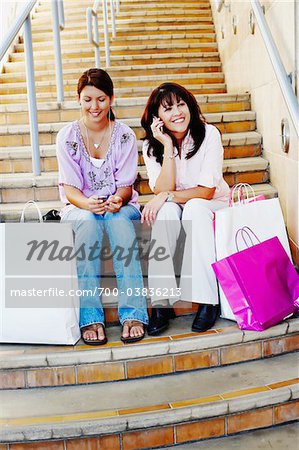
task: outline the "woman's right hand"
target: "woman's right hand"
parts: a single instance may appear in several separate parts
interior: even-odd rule
[[[105,207],[107,202],[102,199],[98,199],[98,197],[97,195],[93,195],[87,199],[87,204],[88,210],[95,214],[99,214],[97,215],[103,214],[106,212],[106,208]]]
[[[153,137],[159,141],[163,146],[167,146],[172,145],[172,141],[169,135],[168,134],[163,132],[163,130],[164,122],[158,117],[153,116],[153,121],[151,125],[151,129],[153,134]]]

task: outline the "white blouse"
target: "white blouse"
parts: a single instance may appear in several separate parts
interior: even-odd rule
[[[199,186],[203,186],[211,188],[216,188],[213,198],[218,200],[228,202],[230,188],[223,178],[222,168],[223,164],[223,148],[221,140],[221,136],[217,128],[211,124],[206,124],[206,135],[197,153],[187,161],[185,157],[187,153],[193,146],[193,140],[189,131],[182,143],[181,159],[177,154],[175,158],[176,168],[176,190],[182,190]],[[161,166],[156,160],[154,156],[148,157],[147,152],[149,143],[146,139],[143,144],[143,155],[146,166],[149,179],[149,186],[153,192],[154,187],[161,170]],[[175,148],[175,154],[177,153]]]

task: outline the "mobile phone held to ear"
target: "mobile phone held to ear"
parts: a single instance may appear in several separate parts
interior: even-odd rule
[[[164,132],[163,125],[161,125],[160,127],[159,125],[159,129],[163,134]],[[159,117],[153,116],[153,120],[158,119],[159,119]]]

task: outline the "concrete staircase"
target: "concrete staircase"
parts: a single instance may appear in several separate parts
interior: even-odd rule
[[[242,181],[252,183],[258,193],[264,192],[268,197],[276,195],[276,190],[269,183],[268,163],[261,155],[261,136],[256,130],[255,114],[250,108],[250,98],[248,94],[235,95],[227,94],[224,77],[219,57],[209,1],[191,1],[183,5],[178,1],[173,1],[170,5],[162,1],[143,2],[126,0],[121,3],[121,11],[117,18],[117,39],[111,42],[111,66],[108,70],[115,84],[115,109],[117,117],[133,128],[137,136],[140,151],[143,131],[140,125],[140,118],[151,90],[163,81],[170,80],[183,84],[195,93],[207,120],[216,125],[222,131],[225,150],[225,160],[223,168],[226,180],[231,185]],[[55,145],[56,134],[66,123],[79,117],[79,108],[75,100],[76,82],[83,70],[94,66],[94,51],[87,43],[84,18],[87,2],[77,2],[75,7],[70,1],[65,1],[66,29],[61,33],[65,92],[65,102],[59,106],[55,101],[56,89],[52,35],[52,24],[50,20],[50,3],[42,1],[32,21],[41,159],[42,175],[37,177],[32,175],[25,75],[24,46],[21,36],[0,77],[0,177],[1,199],[0,213],[2,221],[18,221],[23,203],[31,199],[38,201],[43,211],[59,207]],[[143,204],[151,193],[144,164],[140,154],[136,186]],[[29,211],[28,219],[35,213]],[[104,67],[104,56],[102,51],[102,62]]]
[[[118,450],[149,449],[194,442],[189,448],[197,449],[200,441],[211,438],[232,436],[247,431],[267,428],[296,421],[299,415],[298,386],[298,359],[294,351],[298,349],[299,319],[290,319],[264,332],[243,332],[227,321],[218,320],[214,329],[204,333],[188,333],[192,322],[191,315],[172,320],[169,330],[160,337],[146,339],[140,343],[126,346],[119,339],[119,329],[115,327],[107,328],[108,344],[101,348],[87,347],[80,342],[74,347],[15,345],[4,345],[0,347],[1,357],[0,372],[1,388],[1,450],[28,450],[39,449],[56,450],[93,449]],[[293,445],[284,447],[284,442],[273,449],[296,448],[296,437],[294,433],[288,437]],[[246,442],[246,434],[241,439]],[[272,428],[266,432],[272,433]]]
[[[189,443],[188,449],[212,448],[213,443],[199,441],[219,437],[222,448],[233,448],[234,434],[238,435],[245,450],[247,434],[241,435],[245,431],[276,427],[284,423],[289,436],[288,445],[272,439],[280,448],[295,448],[295,427],[288,424],[299,418],[298,377],[299,319],[292,318],[262,333],[240,331],[234,323],[219,318],[212,330],[201,334],[189,333],[196,305],[176,304],[177,319],[171,322],[169,330],[159,337],[149,337],[133,345],[125,345],[119,340],[120,330],[117,326],[117,310],[105,297],[108,344],[99,348],[86,346],[80,341],[75,347],[4,344],[0,346],[0,383],[2,408],[0,412],[0,450],[134,450],[164,447]],[[117,116],[135,130],[140,151],[143,133],[139,122],[150,91],[166,79],[179,82],[194,92],[208,121],[217,125],[221,131],[225,150],[224,175],[230,185],[243,181],[253,184],[257,193],[264,193],[270,197],[278,194],[269,182],[268,163],[261,155],[262,137],[256,130],[255,113],[251,110],[249,94],[227,94],[218,51],[209,1],[194,1],[183,3],[179,0],[142,2],[138,0],[123,0],[117,20],[118,27],[117,38],[111,45],[111,66],[108,70],[115,82],[116,92],[115,110]],[[93,50],[86,45],[85,10],[90,3],[65,1],[66,29],[61,33],[66,102],[59,106],[55,101],[55,79],[49,2],[41,2],[32,23],[34,45],[42,175],[36,178],[31,172],[31,158],[22,37],[0,76],[0,150],[1,220],[18,221],[25,200],[36,199],[44,212],[59,207],[55,140],[58,130],[68,122],[79,117],[79,108],[75,100],[75,84],[82,71],[94,66]],[[143,160],[140,153],[136,184],[142,204],[151,197]]]

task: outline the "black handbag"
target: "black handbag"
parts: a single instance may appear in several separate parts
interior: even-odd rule
[[[44,215],[42,217],[44,222],[45,221],[60,221],[61,219],[60,214],[58,210],[53,209],[49,211]]]

